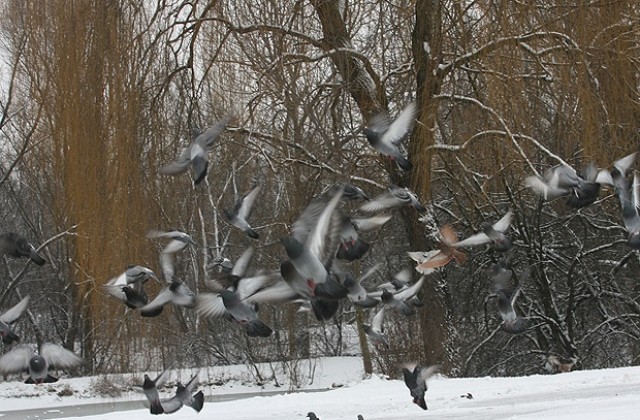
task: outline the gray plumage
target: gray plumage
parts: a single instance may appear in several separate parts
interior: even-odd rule
[[[496,251],[503,252],[509,250],[512,246],[511,239],[506,234],[513,217],[513,213],[510,209],[502,218],[492,225],[486,223],[483,227],[483,231],[475,234],[461,241],[449,245],[453,247],[458,247],[477,246],[490,243]]]
[[[520,285],[515,286],[507,269],[500,271],[500,275],[494,277],[494,281],[491,289],[497,298],[497,305],[499,313],[503,321],[500,327],[506,332],[512,334],[519,334],[525,332],[528,327],[528,319],[518,316],[514,308],[515,302],[520,292]],[[520,284],[528,279],[530,272],[530,267],[521,275]]]
[[[164,287],[153,300],[146,305],[140,308],[141,315],[147,317],[154,317],[160,315],[165,305],[171,304],[192,309],[196,307],[196,295],[186,284],[178,280],[175,279],[170,282],[168,286]]]
[[[416,104],[412,102],[405,107],[395,119],[391,122],[387,114],[383,112],[375,115],[369,119],[368,126],[364,128],[364,133],[370,145],[382,154],[396,161],[401,168],[406,171],[412,170],[412,165],[408,159],[404,156],[402,149],[402,142],[407,136],[413,126],[416,112]]]
[[[640,216],[639,212],[640,200],[640,180],[636,172],[633,176],[633,183],[630,185],[626,177],[618,170],[614,169],[611,173],[616,193],[620,202],[623,222],[628,234],[628,238],[627,242],[628,246],[634,249],[640,249]]]
[[[427,380],[439,369],[439,365],[435,365],[428,367],[423,367],[419,365],[412,366],[408,365],[403,368],[403,375],[406,386],[410,389],[410,393],[413,399],[413,402],[424,410],[427,410],[427,406],[424,397],[428,388],[427,384]]]
[[[14,232],[9,232],[0,235],[0,255],[8,255],[16,258],[25,257],[29,258],[38,265],[43,265],[47,262],[43,257],[39,255],[34,246],[23,236]]]
[[[15,341],[19,341],[20,340],[19,336],[14,333],[11,325],[16,322],[25,311],[31,298],[27,296],[0,316],[0,334],[3,344],[9,345]]]
[[[111,296],[121,301],[131,309],[138,309],[144,306],[148,303],[148,297],[144,289],[144,285],[149,279],[153,279],[159,282],[159,280],[153,271],[146,267],[138,265],[130,265],[124,272],[117,277],[110,279],[103,287],[106,292]]]
[[[201,390],[195,394],[192,394],[197,384],[198,374],[197,372],[189,381],[186,386],[181,384],[180,382],[177,384],[175,396],[168,400],[160,402],[165,414],[170,414],[174,413],[184,406],[188,406],[192,408],[197,412],[200,412],[204,403],[204,396]]]
[[[420,203],[415,193],[407,188],[402,188],[391,184],[388,191],[379,195],[362,205],[359,209],[361,212],[374,213],[397,208],[404,206],[413,206],[418,212],[422,213],[426,212],[426,208]]]
[[[83,363],[83,359],[72,352],[59,345],[51,343],[43,343],[40,348],[40,352],[36,353],[33,348],[23,345],[17,347],[6,353],[0,357],[0,373],[5,374],[14,374],[26,371],[29,373],[29,377],[24,383],[34,383],[38,384],[55,382],[59,379],[48,374],[49,369],[68,369],[76,367]]]
[[[162,238],[169,239],[166,245],[163,249],[160,256],[160,260],[165,281],[169,282],[173,279],[174,273],[174,262],[175,254],[183,250],[189,245],[196,246],[197,244],[189,234],[179,231],[167,231],[167,232],[155,230],[152,230],[147,233],[147,238],[151,239]]]
[[[233,210],[224,209],[224,213],[231,224],[239,229],[253,239],[258,239],[259,235],[252,227],[247,220],[249,217],[253,208],[255,201],[260,191],[261,187],[257,184],[248,193],[241,196],[236,201]]]
[[[308,412],[307,416],[309,419],[310,420],[320,420],[316,415],[314,412]]]
[[[217,123],[195,137],[192,143],[172,162],[164,166],[160,170],[161,173],[169,175],[179,175],[187,171],[190,165],[193,167],[194,175],[194,184],[197,185],[203,181],[206,176],[209,163],[208,156],[210,151],[221,134],[223,133],[231,119],[229,114]]]
[[[363,328],[366,334],[372,342],[377,347],[383,347],[388,349],[389,345],[386,335],[384,332],[384,325],[385,307],[383,306],[375,315],[372,320],[370,325],[366,324],[363,325]]]
[[[144,381],[142,387],[144,393],[149,403],[150,413],[156,415],[165,413],[165,411],[159,397],[158,388],[162,386],[167,380],[169,372],[169,368],[165,368],[153,381],[146,373],[144,376]]]

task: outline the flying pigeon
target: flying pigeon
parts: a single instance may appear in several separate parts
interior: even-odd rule
[[[424,274],[428,274],[435,268],[444,266],[453,260],[462,265],[466,260],[466,255],[452,246],[458,242],[458,237],[454,230],[448,224],[439,229],[442,239],[437,245],[439,249],[427,252],[409,252],[408,255],[417,262],[416,270]]]
[[[347,293],[346,289],[331,277],[328,269],[331,265],[332,258],[332,252],[327,253],[326,249],[337,249],[337,229],[331,222],[333,213],[342,196],[342,190],[339,190],[327,204],[324,200],[314,200],[292,226],[292,235],[281,239],[289,260],[297,273],[297,276],[282,272],[283,277],[296,292],[307,298],[318,296],[328,298],[340,298],[345,297]]]
[[[403,170],[408,171],[412,169],[412,164],[403,154],[401,147],[401,143],[408,135],[413,125],[416,112],[416,106],[414,102],[411,102],[403,109],[393,122],[390,122],[388,116],[383,112],[377,114],[370,118],[369,125],[363,129],[364,133],[370,145],[383,155],[387,156],[396,161]]]
[[[634,249],[640,249],[640,183],[640,179],[635,172],[633,176],[633,182],[630,186],[628,181],[620,171],[613,169],[611,173],[616,193],[619,199],[622,212],[622,217],[625,228],[628,233],[628,238],[627,242],[628,246]]]
[[[223,269],[222,273],[215,275],[213,280],[206,279],[205,283],[207,287],[213,290],[219,290],[221,283],[224,288],[229,287],[235,287],[237,282],[244,277],[251,262],[254,250],[253,247],[248,247],[233,264],[229,259],[225,260],[229,262],[227,264],[223,259],[221,264],[215,260],[206,268],[212,268],[216,266],[221,266],[226,263],[227,269]],[[222,258],[219,258],[218,261]]]
[[[146,267],[138,265],[130,265],[125,271],[117,277],[110,279],[103,287],[108,294],[121,301],[131,309],[138,309],[144,306],[148,303],[148,297],[144,289],[144,285],[149,279],[153,279],[159,282],[159,280],[153,271]]]
[[[377,216],[366,218],[360,218],[350,217],[343,213],[336,211],[340,219],[339,224],[339,232],[340,244],[336,254],[336,258],[350,262],[361,258],[367,253],[370,248],[370,244],[361,238],[359,234],[371,231],[380,227],[390,220],[391,216]]]
[[[188,170],[189,165],[193,165],[194,175],[194,184],[197,185],[203,181],[207,175],[208,161],[208,154],[218,138],[224,131],[231,119],[231,115],[227,115],[223,119],[200,134],[196,136],[192,143],[185,149],[183,153],[172,162],[164,166],[160,170],[161,173],[169,175],[178,175],[183,173]]]
[[[410,389],[410,393],[413,398],[413,402],[424,410],[427,410],[427,406],[424,397],[425,393],[427,390],[427,380],[435,373],[439,370],[440,366],[438,365],[434,365],[426,368],[419,365],[412,366],[408,365],[403,368],[404,379],[406,386]]]
[[[8,345],[15,341],[20,341],[19,336],[14,333],[11,327],[12,324],[16,322],[19,317],[23,314],[27,307],[30,299],[28,295],[19,302],[0,316],[0,334],[3,344]]]
[[[579,174],[574,168],[564,164],[557,165],[547,170],[543,178],[538,176],[530,176],[525,179],[525,185],[531,188],[548,201],[561,197],[566,197],[566,204],[574,208],[583,208],[593,203],[598,197],[599,191],[602,184],[613,184],[611,173],[607,170],[598,170],[593,163],[588,163]],[[636,153],[632,153],[614,162],[614,168],[624,174],[634,162]]]
[[[412,293],[413,296],[407,298],[407,302],[412,304],[413,306],[420,307],[423,305],[422,301],[415,295],[419,289],[414,286],[413,288],[407,291],[410,287],[410,283],[412,276],[409,269],[402,269],[394,275],[390,281],[379,285],[376,288],[381,291],[386,289],[392,293],[397,294],[401,292],[408,293],[409,297]],[[379,296],[378,292],[374,292],[373,296]]]
[[[389,346],[384,329],[383,322],[384,324],[385,307],[383,306],[375,315],[372,319],[371,325],[364,324],[363,327],[364,331],[376,347],[381,347],[388,348]]]
[[[414,304],[411,303],[416,297],[417,293],[421,290],[425,280],[424,274],[415,284],[407,288],[397,292],[392,292],[389,290],[385,289],[380,292],[376,292],[370,293],[370,295],[380,300],[389,308],[399,312],[406,316],[410,316],[415,313]]]
[[[186,386],[178,382],[175,396],[168,400],[160,402],[165,414],[173,414],[185,405],[191,407],[197,412],[201,412],[204,402],[204,395],[202,391],[197,392],[196,394],[192,394],[197,384],[198,373],[196,373],[188,383]]]
[[[152,301],[140,308],[141,315],[145,317],[154,317],[161,314],[165,305],[170,303],[175,305],[192,309],[196,307],[196,295],[186,284],[178,280],[174,279],[167,286],[161,289],[157,296]]]
[[[235,322],[244,327],[248,336],[253,337],[269,337],[273,332],[271,328],[258,318],[255,308],[244,300],[246,296],[243,296],[242,283],[249,283],[253,281],[251,278],[246,278],[238,282],[238,290],[223,289],[216,293],[201,293],[196,297],[197,304],[196,308],[201,315],[213,317],[222,317]]]
[[[258,239],[259,235],[250,225],[247,220],[251,213],[253,206],[261,188],[259,185],[255,185],[248,193],[239,197],[234,206],[233,210],[224,209],[224,213],[231,224],[245,233],[250,237],[254,239]]]
[[[19,346],[6,353],[0,357],[0,373],[5,374],[13,374],[28,371],[30,377],[24,382],[38,384],[55,382],[59,379],[48,374],[49,369],[69,369],[83,364],[83,359],[72,352],[59,345],[51,343],[43,343],[38,354],[31,347],[24,345]]]
[[[47,261],[39,255],[34,247],[26,238],[19,234],[14,232],[9,232],[0,235],[0,255],[7,255],[18,258],[23,257],[28,257],[35,263],[38,265],[44,265]]]
[[[451,246],[456,248],[460,247],[475,246],[491,243],[495,251],[504,252],[508,250],[512,247],[511,239],[505,234],[510,225],[514,213],[510,210],[499,220],[494,225],[484,224],[483,231],[473,235],[461,241],[450,244]]]
[[[171,281],[174,275],[174,255],[190,245],[196,246],[195,242],[190,235],[180,231],[169,231],[167,232],[152,230],[147,233],[147,238],[151,239],[160,238],[169,238],[170,240],[161,252],[161,264],[163,272],[163,275],[166,281]]]
[[[388,191],[379,195],[362,205],[359,209],[361,212],[374,213],[409,205],[414,207],[419,213],[424,213],[428,210],[420,203],[415,193],[407,188],[402,188],[391,184]]]
[[[513,287],[510,275],[506,274],[494,277],[494,281],[492,287],[493,291],[497,297],[497,304],[499,313],[503,321],[501,325],[502,330],[511,334],[519,334],[527,330],[528,326],[528,320],[517,315],[514,308],[515,302],[520,291],[520,287]],[[530,274],[530,267],[521,276],[520,282],[526,281]]]
[[[149,403],[150,413],[156,415],[165,413],[165,411],[159,397],[158,388],[162,386],[167,380],[169,372],[169,367],[161,372],[153,381],[146,373],[144,376],[144,381],[142,388]]]

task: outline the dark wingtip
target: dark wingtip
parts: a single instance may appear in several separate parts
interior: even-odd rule
[[[204,395],[202,391],[200,391],[194,395],[193,400],[194,400],[191,406],[195,411],[199,412],[202,410],[204,402]]]
[[[252,229],[250,229],[246,231],[246,232],[248,236],[254,239],[259,239],[259,234]]]
[[[141,316],[146,317],[155,317],[161,314],[163,310],[163,306],[160,306],[159,308],[152,310],[141,310]]]
[[[427,407],[426,402],[424,398],[415,398],[413,402],[423,409],[423,410],[427,410]]]
[[[161,404],[160,401],[153,401],[150,405],[150,413],[154,415],[164,414],[164,409]]]
[[[263,322],[259,320],[256,320],[245,324],[246,331],[248,336],[253,337],[268,337],[274,332],[271,328]]]
[[[34,251],[33,250],[30,254],[30,259],[36,264],[40,266],[44,265],[47,261],[36,252]]]

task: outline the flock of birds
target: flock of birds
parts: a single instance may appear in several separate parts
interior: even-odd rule
[[[367,291],[362,282],[376,274],[376,265],[357,278],[350,272],[349,264],[364,257],[371,247],[363,236],[380,228],[391,219],[393,210],[405,206],[413,207],[420,215],[428,212],[411,190],[393,185],[385,192],[370,199],[362,189],[349,183],[341,183],[332,186],[311,200],[291,226],[290,234],[280,239],[286,257],[275,270],[250,270],[254,249],[250,245],[234,262],[222,256],[216,257],[208,267],[211,274],[204,282],[209,291],[196,293],[175,274],[175,259],[185,248],[197,244],[189,234],[179,231],[152,231],[147,234],[150,240],[166,242],[160,256],[162,280],[149,268],[139,265],[128,266],[125,271],[105,284],[104,291],[144,317],[160,317],[165,306],[172,305],[195,310],[202,316],[225,319],[238,325],[251,337],[269,337],[274,331],[258,315],[259,304],[299,304],[300,310],[312,313],[319,322],[332,319],[343,300],[364,308],[380,307],[363,328],[375,348],[383,349],[389,346],[384,326],[385,315],[394,312],[403,316],[412,316],[422,303],[418,296],[428,273],[453,261],[463,264],[466,258],[463,248],[489,245],[506,256],[491,267],[493,279],[492,293],[497,297],[497,310],[503,321],[500,327],[507,333],[518,334],[528,330],[527,320],[516,313],[514,306],[519,290],[511,265],[510,250],[513,245],[508,233],[513,216],[511,209],[493,224],[486,223],[480,232],[460,241],[451,226],[443,226],[437,249],[425,252],[410,252],[409,256],[417,262],[416,270],[423,275],[413,283],[411,270],[401,270],[388,282]],[[614,162],[612,169],[597,169],[590,164],[580,173],[565,163],[549,169],[544,175],[527,177],[526,184],[548,201],[564,197],[569,206],[578,208],[588,206],[597,199],[601,184],[614,186],[621,205],[623,222],[629,233],[628,245],[640,250],[640,181],[636,174],[631,182],[626,178],[635,158],[635,153]],[[15,347],[0,357],[0,374],[11,374],[29,371],[29,381],[37,384],[57,381],[48,373],[50,369],[69,369],[80,365],[83,359],[58,344],[44,343],[37,352],[25,344]],[[374,117],[363,133],[373,148],[397,162],[402,170],[411,170],[411,164],[405,156],[402,143],[411,130],[417,109],[412,102],[393,120],[384,114]],[[192,168],[195,186],[205,179],[208,169],[208,154],[228,125],[232,117],[228,116],[198,136],[174,161],[159,169],[162,174],[180,175]],[[160,400],[158,389],[166,380],[168,369],[152,380],[147,374],[141,387],[147,398],[151,414],[172,413],[186,405],[200,412],[204,402],[202,390],[196,393],[197,373],[186,385],[178,384],[175,396],[167,400]],[[237,198],[233,209],[223,209],[229,223],[257,242],[261,236],[250,223],[251,213],[262,188],[258,182],[245,194]],[[425,394],[428,380],[440,367],[411,364],[403,367],[404,380],[416,405],[426,410]],[[15,233],[0,235],[0,253],[15,257],[27,257],[40,266],[46,262],[25,238]],[[20,339],[11,328],[28,306],[29,296],[0,316],[0,333],[6,346]],[[152,300],[146,291],[148,281],[155,281],[163,286]],[[358,203],[356,211],[347,211],[346,202]],[[529,274],[526,270],[520,277],[520,283]]]

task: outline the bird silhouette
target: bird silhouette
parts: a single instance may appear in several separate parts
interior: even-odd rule
[[[252,227],[247,220],[249,217],[253,208],[255,201],[261,189],[260,185],[255,185],[249,192],[241,196],[237,199],[233,210],[224,209],[224,213],[231,224],[241,230],[248,236],[254,239],[258,239],[259,235]]]
[[[19,319],[26,309],[31,298],[27,296],[0,316],[0,334],[3,344],[7,345],[20,340],[19,336],[14,333],[11,326]]]
[[[43,257],[39,255],[34,246],[23,236],[14,232],[0,234],[0,255],[8,255],[17,258],[25,257],[29,258],[38,265],[43,265],[47,262]]]
[[[428,367],[423,367],[419,365],[406,365],[402,370],[406,386],[410,389],[410,393],[413,399],[413,402],[424,410],[427,410],[427,405],[424,396],[428,388],[427,381],[431,376],[439,370],[440,365],[435,365]]]
[[[371,117],[367,126],[363,131],[370,145],[380,153],[396,161],[403,170],[408,171],[412,169],[412,163],[405,157],[401,148],[402,142],[408,135],[413,125],[416,112],[416,106],[414,102],[410,102],[392,122],[384,111]]]
[[[59,345],[46,342],[41,345],[38,354],[30,346],[22,345],[14,348],[0,357],[0,373],[5,374],[13,374],[25,371],[29,372],[29,378],[24,382],[39,384],[57,382],[58,378],[52,376],[48,373],[50,369],[68,369],[76,367],[83,363],[83,359],[72,352]]]
[[[208,154],[221,134],[223,133],[231,119],[229,114],[217,123],[195,137],[192,143],[172,162],[159,169],[161,173],[169,175],[179,175],[187,171],[190,165],[193,167],[194,175],[194,185],[200,184],[206,177],[209,164]]]

